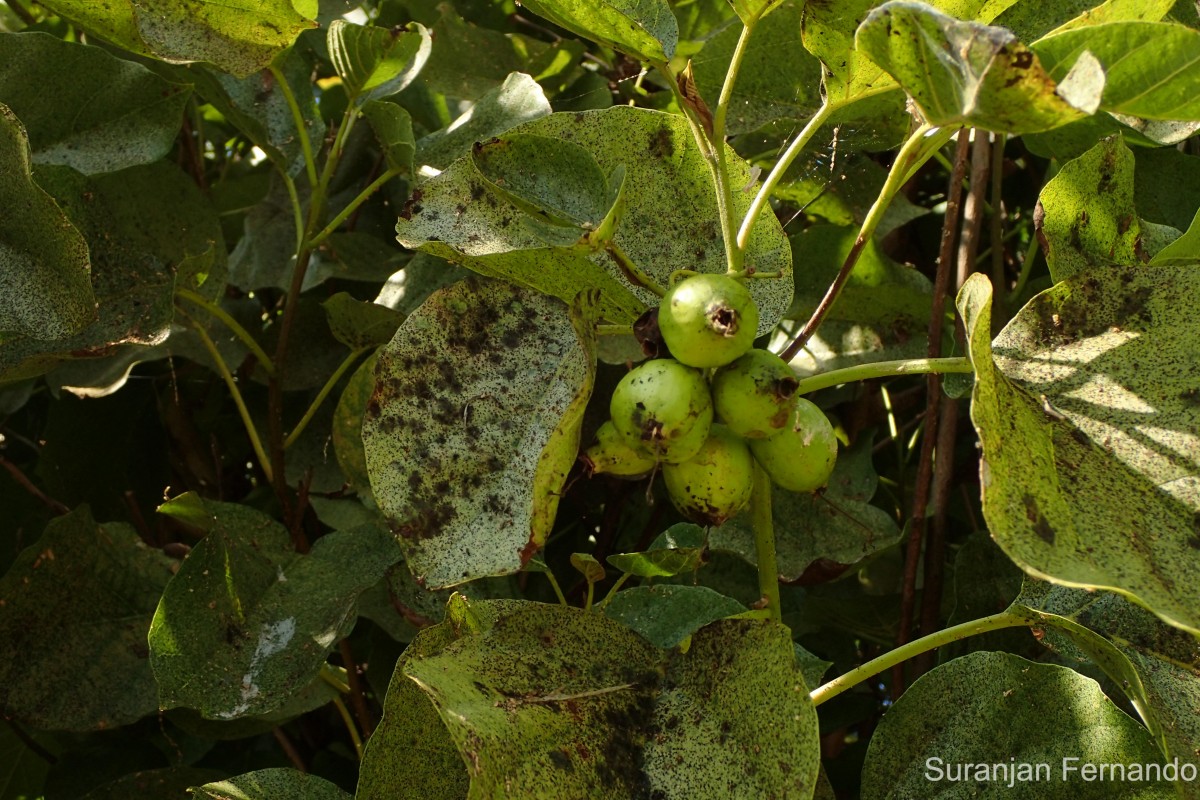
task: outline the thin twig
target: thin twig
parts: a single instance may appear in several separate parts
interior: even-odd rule
[[[58,759],[18,725],[16,721],[6,715],[4,719],[19,740],[31,751],[45,762],[52,765],[57,763]]]
[[[0,466],[10,473],[18,484],[57,515],[64,515],[70,513],[71,509],[61,502],[50,497],[40,490],[24,473],[19,467],[0,455]]]
[[[369,738],[373,731],[373,719],[367,706],[363,682],[358,670],[358,665],[353,656],[352,650],[348,639],[344,638],[339,642],[339,650],[347,675],[347,679],[350,690],[349,694],[356,718],[357,717],[361,734],[364,740]]]
[[[992,158],[990,170],[991,196],[990,240],[991,244],[991,271],[992,281],[995,288],[992,312],[993,325],[1003,325],[1007,319],[1007,290],[1005,275],[1004,219],[1002,193],[1004,153],[1006,138],[1004,134],[995,134],[996,138],[992,148]]]
[[[780,355],[786,362],[794,359],[816,331],[835,303],[861,255],[874,233],[892,199],[912,176],[915,170],[922,164],[953,135],[954,129],[937,130],[927,125],[922,125],[910,135],[898,153],[883,187],[863,221],[858,235],[837,275],[824,296],[801,330]]]
[[[283,730],[279,727],[275,727],[272,732],[276,740],[288,759],[297,770],[303,773],[308,773],[307,767],[294,745]]]
[[[932,462],[938,418],[938,406],[941,393],[937,374],[930,374],[927,380],[927,409],[913,503],[911,507],[897,645],[903,647],[911,636],[916,589],[917,569],[920,559],[932,471]],[[948,288],[954,250],[955,234],[959,226],[962,197],[962,184],[967,168],[969,145],[968,135],[960,130],[948,193],[933,294],[927,355],[935,359],[940,353],[945,298]],[[905,684],[902,666],[897,663],[893,669],[893,699],[903,693]]]

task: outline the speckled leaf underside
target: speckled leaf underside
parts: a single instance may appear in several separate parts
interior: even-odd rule
[[[404,778],[438,758],[446,775],[438,790],[421,797],[611,798],[653,797],[665,800],[746,800],[811,798],[817,777],[819,748],[816,715],[795,659],[789,631],[781,625],[755,620],[721,620],[696,631],[687,652],[660,649],[605,615],[574,608],[517,601],[489,601],[470,604],[471,632],[451,621],[421,632],[394,673],[382,722],[365,755],[357,797],[368,800],[407,796]]]
[[[1149,733],[1105,696],[1096,682],[1065,667],[1032,662],[1008,653],[978,652],[950,661],[919,679],[890,709],[871,740],[863,773],[862,800],[927,800],[931,798],[1000,797],[1027,800],[1165,800],[1176,796],[1168,783],[1150,780],[1086,780],[1079,769],[1083,764],[1128,765],[1162,764],[1162,757]],[[1028,775],[997,773],[970,771],[965,779],[961,777],[963,766],[1001,764],[1015,771],[1021,765],[1048,765],[1040,774]]]
[[[1200,334],[1194,299],[1200,295],[1200,268],[1189,266],[1118,266],[1076,274],[1034,298],[990,344],[991,288],[985,277],[973,277],[958,296],[977,376],[971,414],[983,445],[983,509],[991,532],[1002,548],[1029,573],[1066,585],[1112,589],[1148,607],[1167,623],[1200,632],[1200,386],[1200,357],[1194,344]]]
[[[595,347],[579,334],[567,306],[555,299],[509,284],[471,278],[437,292],[402,324],[393,340],[379,352],[375,391],[364,416],[363,438],[373,493],[405,549],[410,568],[431,588],[440,588],[480,577],[514,572],[542,545],[553,523],[557,497],[578,448],[579,424],[593,384]]]
[[[512,129],[507,135],[531,135],[561,139],[587,150],[608,177],[621,166],[625,169],[625,190],[614,241],[636,266],[664,287],[673,271],[725,272],[725,255],[710,174],[682,116],[623,106],[600,111],[552,114]],[[407,247],[439,255],[481,273],[530,286],[569,302],[580,290],[601,289],[601,311],[612,322],[631,322],[649,305],[658,304],[651,292],[630,284],[610,255],[602,251],[587,255],[565,247],[550,247],[526,221],[526,212],[490,187],[469,156],[455,162],[437,177],[423,183],[402,214],[397,226],[398,240]],[[760,310],[759,335],[771,330],[790,306],[792,294],[790,245],[773,213],[763,213],[750,233],[745,263],[760,272],[783,272],[782,280],[754,280],[747,285]],[[749,165],[729,150],[730,183],[739,189],[752,184]],[[754,193],[734,191],[733,214],[741,216],[747,212]],[[534,161],[528,168],[536,173],[540,166]]]

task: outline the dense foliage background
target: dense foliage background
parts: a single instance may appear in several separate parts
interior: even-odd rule
[[[872,3],[866,0],[454,0],[268,0],[235,6],[204,0],[8,0],[0,5],[0,724],[0,798],[185,797],[318,798],[933,797],[925,762],[1200,763],[1200,316],[1200,152],[1200,25],[1193,2],[1013,0]],[[683,520],[657,480],[589,476],[576,459],[606,417],[612,387],[643,354],[630,329],[679,269],[743,275],[761,313],[758,346],[786,353],[805,393],[831,417],[842,445],[834,478],[819,493],[759,492],[746,513],[710,529]],[[1200,782],[1183,778],[1105,783],[1059,780],[1014,797],[1200,797]],[[989,796],[1006,790],[986,781],[956,787]]]

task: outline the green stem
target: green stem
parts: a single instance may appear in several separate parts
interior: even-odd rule
[[[632,261],[619,245],[613,239],[604,243],[605,250],[625,276],[630,283],[646,289],[661,299],[667,291]]]
[[[1021,271],[1013,289],[1008,295],[1008,304],[1013,305],[1019,301],[1032,272],[1032,268],[1040,251],[1040,248],[1036,232],[1030,237],[1030,241],[1021,264]]]
[[[271,465],[237,384],[216,345],[203,327],[185,312],[180,310],[184,317],[188,319],[215,363],[218,371],[230,392],[265,477],[269,483],[273,483],[273,473]]]
[[[305,166],[311,186],[315,193],[318,183],[318,179],[315,159],[312,145],[301,109],[289,84],[279,67],[271,64],[270,71],[282,93],[288,106],[294,121],[304,157]]]
[[[631,576],[631,573],[623,573],[615,582],[599,605],[601,609],[606,608],[617,592]]]
[[[276,165],[286,188],[292,206],[295,230],[295,247],[297,252],[301,251],[306,232],[303,209],[294,180],[287,174],[284,166]]]
[[[269,377],[276,373],[273,362],[254,338],[226,311],[197,293],[187,289],[176,289],[176,295],[204,309],[211,315],[219,320],[248,347]]]
[[[744,217],[737,235],[737,247],[743,254],[747,248],[751,232],[759,216],[769,201],[770,196],[789,167],[815,134],[831,116],[835,108],[826,101],[817,111],[788,147],[773,168],[759,189]]]
[[[838,274],[821,301],[801,330],[780,356],[786,361],[791,361],[799,352],[815,332],[836,301],[851,272],[882,219],[891,201],[918,168],[922,165],[943,145],[951,138],[958,128],[952,127],[941,129],[923,123],[908,138],[897,155],[882,189],[865,217],[857,237]]]
[[[1037,621],[1032,617],[1010,610],[941,630],[906,644],[880,656],[844,674],[812,691],[810,695],[814,704],[818,706],[841,693],[866,680],[920,654],[971,636],[1013,627],[1030,626]]]
[[[554,592],[560,604],[565,606],[569,605],[567,600],[553,572],[548,567],[544,573],[549,581]]]
[[[338,712],[348,733],[354,747],[358,761],[362,760],[364,753],[363,743],[348,709],[340,697],[334,697],[332,701]]]
[[[780,595],[775,540],[773,528],[772,495],[770,478],[758,463],[754,463],[754,467],[751,502],[752,523],[755,540],[760,595],[765,602],[772,619],[777,622],[781,621]]]
[[[284,449],[289,448],[299,437],[311,421],[320,407],[341,378],[363,352],[367,352],[368,348],[358,348],[351,352],[331,375],[322,387],[313,401],[310,405],[301,419],[284,441]]]
[[[732,191],[730,183],[725,143],[726,119],[736,80],[755,26],[755,21],[744,24],[730,62],[714,113],[712,138],[717,158],[717,174],[723,178],[718,183],[718,204],[729,272],[738,272],[742,267],[744,251],[738,247],[734,229],[735,224]]]
[[[710,139],[694,110],[684,97],[674,73],[666,63],[652,63],[664,75],[676,99],[677,104],[683,112],[702,156],[709,170],[716,193],[718,212],[726,255],[727,267],[733,268],[734,263],[740,263],[741,257],[737,250],[733,227],[731,203],[732,189],[728,185],[728,176],[725,170],[725,142],[716,138],[716,120],[714,115],[714,137]]]
[[[825,372],[800,380],[798,394],[802,395],[833,386],[858,381],[915,374],[944,373],[972,373],[973,369],[969,359],[965,357],[944,357],[940,358],[912,359],[869,363]]]
[[[339,226],[379,189],[392,178],[400,174],[400,170],[387,170],[368,186],[328,223],[322,231],[308,241],[304,246],[309,249],[315,249],[331,235],[336,231]]]

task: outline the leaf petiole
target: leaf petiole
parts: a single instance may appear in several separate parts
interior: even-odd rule
[[[1032,626],[1037,620],[1031,616],[1016,611],[1008,610],[997,614],[971,621],[938,631],[903,645],[864,664],[813,690],[810,694],[814,704],[818,706],[858,684],[920,654],[971,636],[1012,627]]]
[[[811,376],[800,380],[798,394],[801,395],[837,385],[858,381],[915,374],[944,373],[970,373],[974,370],[967,357],[945,357],[941,358],[911,359],[870,363],[830,371]]]

